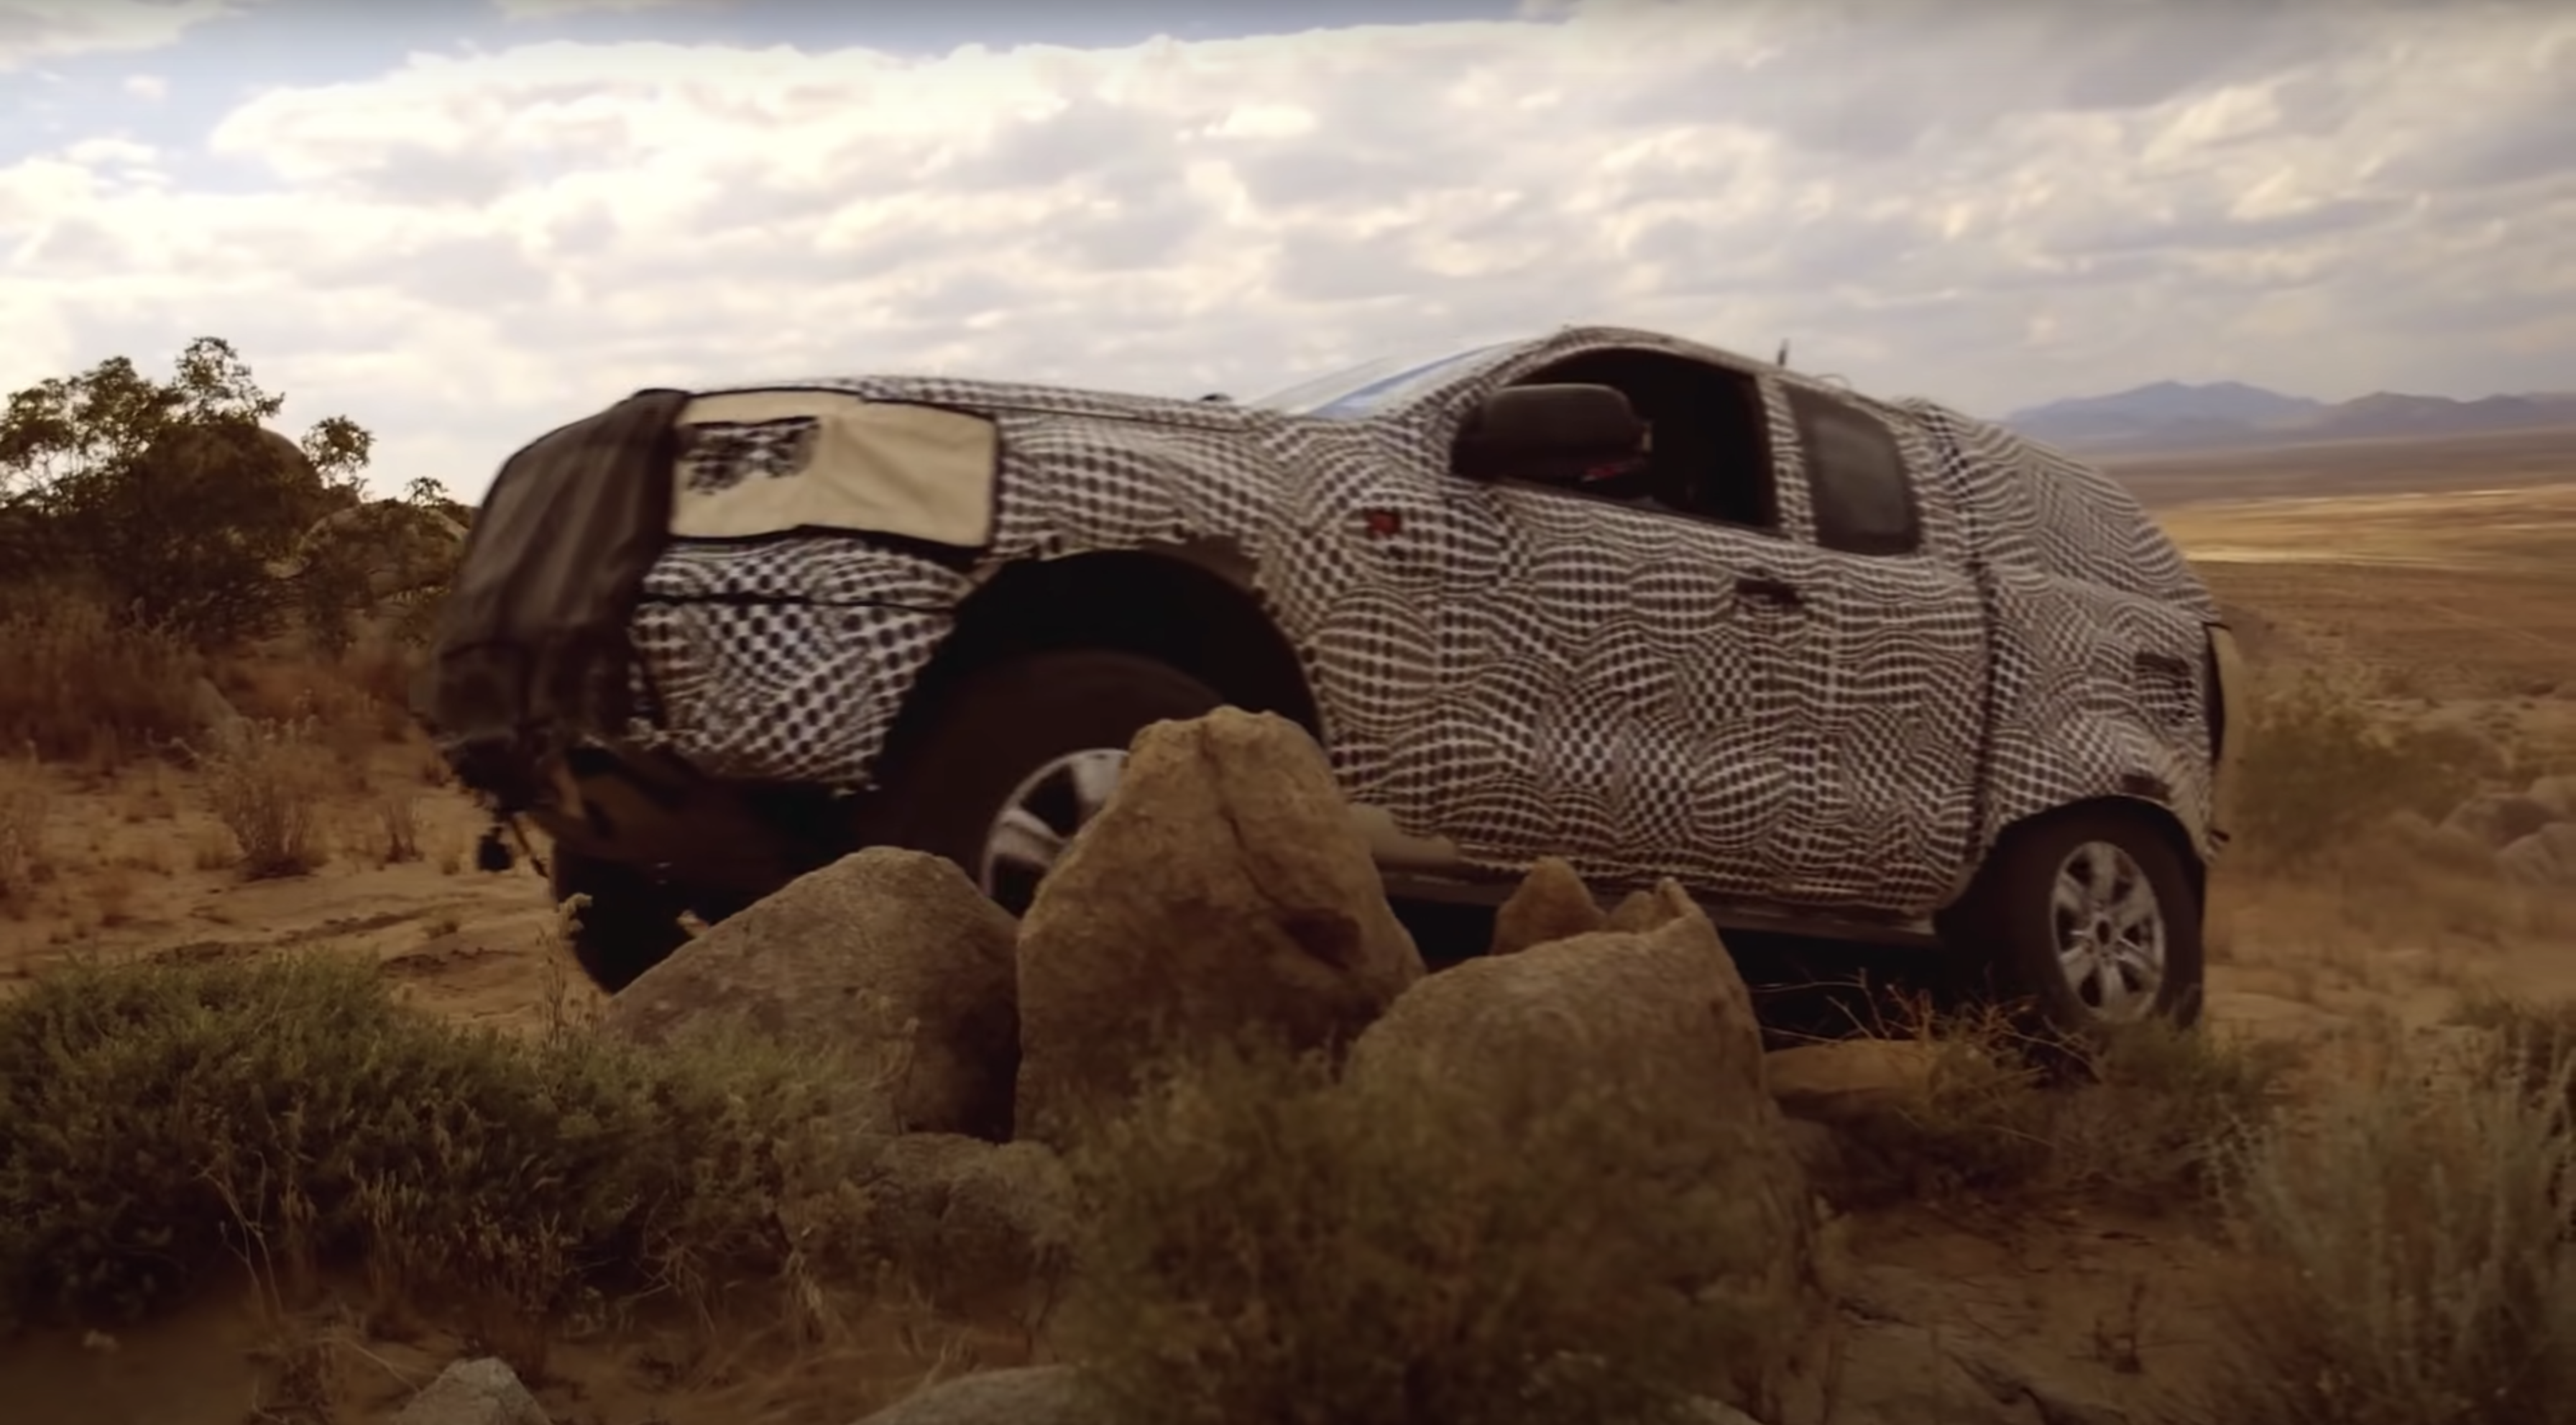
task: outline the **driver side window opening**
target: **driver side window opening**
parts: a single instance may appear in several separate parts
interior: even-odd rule
[[[1544,482],[1572,492],[1764,530],[1777,528],[1777,507],[1768,430],[1758,387],[1752,376],[1660,351],[1610,350],[1582,354],[1527,372],[1512,385],[1585,384],[1611,387],[1625,395],[1648,429],[1646,446],[1637,459],[1589,471],[1586,476]]]

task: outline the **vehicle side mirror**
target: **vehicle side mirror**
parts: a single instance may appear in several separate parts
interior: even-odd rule
[[[1452,449],[1452,469],[1462,477],[1483,481],[1506,479],[1553,481],[1572,479],[1595,465],[1638,454],[1644,447],[1647,429],[1624,393],[1613,387],[1593,384],[1548,384],[1505,388],[1490,395],[1467,415]]]

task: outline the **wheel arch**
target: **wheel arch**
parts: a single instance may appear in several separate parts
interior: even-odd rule
[[[914,685],[887,741],[890,752],[908,739],[956,680],[1005,659],[1032,653],[1084,649],[1126,652],[1161,661],[1208,684],[1235,706],[1287,716],[1321,741],[1325,728],[1302,661],[1253,586],[1251,561],[1228,541],[1198,541],[1012,563],[985,581],[957,607],[954,625]]]
[[[2176,854],[2203,917],[2206,913],[2208,866],[2193,834],[2180,815],[2161,801],[2138,795],[2108,794],[2056,805],[2028,814],[2004,826],[1989,844],[1978,870],[2009,842],[2036,827],[2081,814],[2106,811],[2134,817],[2153,829]]]

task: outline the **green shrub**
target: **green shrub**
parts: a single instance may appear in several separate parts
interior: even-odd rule
[[[2225,1283],[2221,1336],[2229,1355],[2212,1388],[2209,1416],[2246,1425],[2562,1425],[2576,1414],[2576,1242],[2572,1242],[2565,1198],[2576,1156],[2565,1128],[2564,1075],[2538,1095],[2521,1079],[2438,1071],[2402,1054],[2380,1074],[2341,1085],[2309,1116],[2250,1132],[2231,1151],[2224,1180],[2230,1219],[2246,1256]]]
[[[1071,1160],[1085,1199],[1075,1289],[1064,1328],[1111,1416],[1129,1425],[1441,1421],[1467,1425],[1640,1420],[1775,1349],[1780,1322],[1717,1300],[1693,1300],[1654,1284],[1675,1243],[1741,1240],[1743,1207],[1712,1184],[1691,1188],[1620,1168],[1654,1152],[1656,1129],[1613,1105],[1570,1097],[1563,1110],[1509,1137],[1437,1092],[1392,1096],[1337,1083],[1317,1059],[1239,1048],[1158,1073],[1132,1115],[1094,1125]]]
[[[2285,1044],[2254,1042],[2152,1021],[2115,1026],[2083,1044],[2036,1040],[1998,1012],[1920,1021],[1914,1036],[1923,1058],[1920,1079],[1838,1125],[1859,1151],[1850,1190],[1866,1200],[1990,1201],[2017,1195],[2082,1193],[2145,1210],[2206,1201],[2216,1164],[2233,1134],[2270,1116],[2297,1051]]]
[[[541,1315],[657,1290],[696,1300],[733,1272],[772,1281],[815,1249],[783,1216],[806,1184],[836,1184],[838,1146],[826,1129],[853,1074],[845,1066],[751,1036],[715,1030],[648,1054],[566,1023],[534,1039],[454,1025],[395,1001],[369,963],[319,957],[218,964],[69,964],[0,1006],[0,1318],[127,1317],[174,1302],[209,1273],[247,1262],[279,1281],[360,1264],[403,1292],[453,1290]]]
[[[2506,770],[2498,753],[2472,736],[2453,730],[2392,725],[2374,715],[2347,686],[2313,673],[2295,682],[2261,691],[2235,727],[2245,740],[2235,803],[2239,844],[2229,854],[2259,870],[2296,871],[2312,865],[2393,814],[2408,811],[2439,819],[2490,777]]]

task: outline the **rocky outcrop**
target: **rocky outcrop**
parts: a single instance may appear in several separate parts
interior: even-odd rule
[[[873,847],[810,873],[699,936],[615,997],[604,1021],[610,1031],[641,1042],[657,1042],[693,1021],[728,1013],[744,1015],[763,1032],[816,1045],[880,1068],[885,1082],[872,1130],[960,1134],[997,1140],[1008,1135],[1018,1054],[1013,970],[1015,923],[946,858],[906,850]]]
[[[1488,954],[1505,955],[1537,945],[1603,929],[1608,924],[1594,895],[1567,861],[1553,856],[1540,858],[1517,889],[1497,912]]]
[[[1741,1212],[1727,1239],[1675,1244],[1665,1287],[1741,1305],[1782,1333],[1783,1355],[1737,1377],[1729,1401],[1779,1425],[1815,1420],[1832,1350],[1831,1314],[1818,1274],[1818,1210],[1766,1087],[1760,1034],[1747,989],[1712,924],[1693,906],[1648,931],[1600,931],[1464,965],[1418,984],[1360,1038],[1349,1059],[1346,1081],[1357,1090],[1411,1094],[1439,1091],[1461,1111],[1490,1114],[1504,1135],[1573,1103],[1630,1116],[1636,1130],[1616,1136],[1623,1160],[1602,1170],[1718,1185]],[[1657,893],[1667,906],[1687,903],[1675,890]]]
[[[1370,852],[1347,812],[1321,749],[1299,726],[1274,715],[1222,709],[1202,719],[1154,724],[1136,737],[1117,792],[1074,841],[1044,882],[1021,928],[1018,953],[1019,1020],[1018,1136],[1062,1143],[1089,1108],[1123,1101],[1143,1063],[1166,1049],[1261,1032],[1300,1048],[1334,1044],[1354,1036],[1425,973],[1419,952],[1387,904]]]

